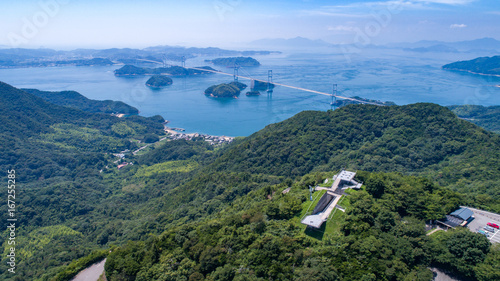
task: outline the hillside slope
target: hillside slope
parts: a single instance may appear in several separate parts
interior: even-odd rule
[[[313,171],[328,171],[337,170],[343,167],[353,170],[358,170],[407,173],[427,176],[443,185],[452,187],[465,193],[489,195],[498,200],[500,195],[497,187],[500,180],[500,137],[458,117],[447,108],[433,104],[412,104],[414,105],[382,107],[367,105],[357,105],[347,106],[334,111],[322,112],[307,111],[300,113],[286,121],[270,125],[234,146],[218,159],[212,168],[216,171],[246,171],[252,173],[265,173],[278,176],[293,177],[300,176]]]
[[[300,265],[303,278],[323,271],[310,263],[318,259],[327,265],[334,259],[311,253],[307,248],[311,246],[317,254],[322,246],[304,238],[303,231],[291,220],[300,215],[307,193],[306,186],[322,182],[326,176],[342,167],[372,171],[389,171],[424,176],[472,196],[465,198],[426,179],[397,175],[381,176],[388,187],[376,205],[362,194],[359,199],[372,205],[366,208],[372,215],[365,230],[375,227],[374,220],[381,204],[399,216],[417,216],[420,220],[438,216],[463,203],[498,210],[499,154],[499,136],[458,118],[449,109],[431,104],[384,107],[357,105],[326,112],[304,112],[280,123],[271,125],[249,137],[223,148],[212,148],[204,142],[172,141],[157,147],[146,155],[127,158],[135,163],[122,169],[102,169],[107,165],[113,166],[111,153],[133,145],[145,134],[158,134],[163,126],[158,121],[137,116],[122,119],[104,114],[94,114],[55,105],[5,84],[0,84],[0,105],[3,134],[0,158],[2,169],[18,169],[23,187],[18,206],[24,224],[18,236],[26,238],[20,245],[20,268],[31,268],[21,276],[27,280],[49,279],[71,261],[88,254],[91,249],[105,249],[111,245],[125,245],[129,240],[141,241],[133,256],[126,248],[121,252],[127,261],[115,263],[118,281],[124,268],[155,264],[161,269],[144,270],[144,274],[157,274],[163,267],[174,266],[176,272],[186,254],[167,252],[165,246],[177,251],[189,240],[184,249],[189,257],[183,262],[194,262],[204,267],[188,272],[208,275],[229,263],[230,268],[221,268],[217,274],[231,273],[237,264],[242,266],[242,271],[260,271],[259,276],[287,279],[295,261]],[[352,232],[357,235],[341,242],[360,251],[368,245],[359,245],[366,234],[346,229],[347,236]],[[408,273],[427,275],[424,267],[428,261],[404,261]],[[370,231],[379,250],[384,248],[384,234]],[[369,277],[368,264],[382,258],[374,255],[358,269]],[[272,261],[291,256],[297,256],[272,271]],[[225,263],[227,248],[239,253],[237,258]],[[415,241],[426,239],[416,221]],[[288,196],[280,196],[282,190],[290,186],[297,188]],[[424,245],[416,242],[409,248],[427,251]],[[208,237],[220,230],[220,242]],[[166,230],[170,231],[167,238],[153,238]],[[347,263],[344,268],[335,268],[344,275],[350,270]],[[361,181],[379,181],[366,174]],[[359,217],[351,217],[355,225],[361,222]],[[248,246],[255,247],[256,251],[243,252]],[[291,240],[281,240],[282,234],[287,234]],[[184,270],[180,275],[191,278]],[[161,251],[164,261],[158,263]],[[168,244],[171,237],[177,244]],[[264,253],[267,260],[258,259]],[[170,266],[164,260],[175,261]],[[407,243],[400,238],[396,243]],[[215,224],[206,224],[215,218]]]
[[[500,106],[488,106],[488,107],[477,105],[454,105],[447,107],[451,110],[460,118],[464,119],[484,128],[487,130],[500,134]]]

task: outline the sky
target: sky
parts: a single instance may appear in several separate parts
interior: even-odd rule
[[[459,41],[490,37],[500,40],[500,1],[496,0],[297,0],[266,1],[260,0],[146,0],[142,1],[120,0],[97,1],[93,0],[28,0],[18,1],[0,0],[0,46],[7,47],[72,49],[77,48],[102,48],[121,47],[140,48],[161,45],[232,47],[242,46],[251,41],[266,38],[293,38],[298,36],[313,39],[321,39],[333,44],[354,43],[384,44],[395,42],[415,42],[421,40]]]

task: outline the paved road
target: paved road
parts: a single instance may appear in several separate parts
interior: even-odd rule
[[[439,269],[437,268],[428,268],[434,273],[434,277],[433,280],[436,281],[460,281],[460,280],[448,275]]]
[[[78,275],[74,277],[71,281],[96,281],[98,280],[100,275],[104,272],[104,266],[106,259],[94,264],[87,268],[81,271]]]

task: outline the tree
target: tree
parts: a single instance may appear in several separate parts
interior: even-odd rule
[[[484,262],[477,264],[475,268],[476,276],[479,281],[500,280],[500,272],[499,268],[500,264],[500,244],[495,244],[491,249],[490,253],[487,256]]]
[[[372,174],[368,179],[365,184],[366,188],[366,191],[376,198],[380,198],[384,194],[385,186],[384,179],[382,175],[378,174]]]

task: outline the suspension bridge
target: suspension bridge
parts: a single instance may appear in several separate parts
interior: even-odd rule
[[[263,80],[254,78],[249,76],[238,75],[236,70],[234,74],[233,74],[215,70],[208,70],[203,68],[191,67],[184,67],[187,68],[202,71],[206,71],[223,75],[232,76],[237,80],[237,78],[247,79],[250,80],[273,84],[277,86],[281,86],[284,87],[303,91],[323,95],[328,96],[334,98],[338,98],[346,100],[349,100],[364,104],[370,104],[379,106],[383,106],[383,104],[374,102],[367,101],[350,97],[341,96],[336,94],[336,84],[334,84],[334,93],[328,93],[314,90],[281,83],[272,82],[268,77],[268,81]],[[333,105],[333,99],[332,102]]]
[[[337,93],[337,84],[333,84],[333,93],[323,92],[296,86],[273,82],[272,79],[272,72],[270,69],[268,76],[268,81],[251,77],[249,76],[239,75],[238,70],[241,67],[235,65],[235,70],[233,74],[220,71],[216,70],[211,70],[203,68],[191,67],[185,67],[185,56],[182,59],[182,68],[190,69],[209,72],[229,76],[233,76],[236,82],[240,78],[249,80],[253,81],[257,81],[267,83],[267,85],[272,84],[276,86],[280,86],[284,87],[298,90],[317,94],[327,96],[332,98],[331,104],[334,105],[333,99],[336,98],[353,101],[358,103],[375,105],[380,106],[385,106],[380,103],[363,100],[351,97],[347,97],[335,94]],[[166,61],[161,62],[150,60],[142,59],[138,59],[140,60],[154,63],[163,64],[164,67],[169,66],[174,66],[166,63]]]

